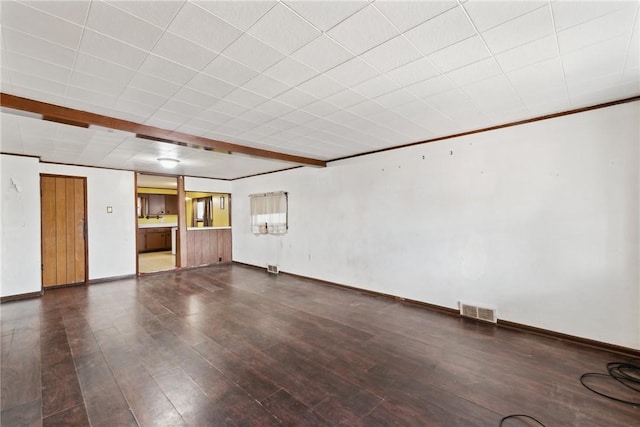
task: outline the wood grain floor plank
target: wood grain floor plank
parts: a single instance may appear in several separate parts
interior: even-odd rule
[[[503,415],[525,412],[550,425],[631,427],[640,419],[640,405],[623,405],[603,398],[583,388],[577,378],[586,371],[604,372],[608,361],[624,361],[621,356],[569,342],[466,320],[393,300],[363,294],[288,275],[268,276],[264,271],[239,265],[222,265],[80,287],[48,290],[41,299],[2,303],[1,379],[3,425],[180,426],[358,425],[363,426],[496,426]]]

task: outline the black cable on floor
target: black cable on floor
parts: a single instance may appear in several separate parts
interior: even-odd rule
[[[627,404],[636,405],[640,405],[640,399],[633,401],[614,396],[597,390],[592,386],[586,384],[584,379],[596,377],[612,378],[619,383],[632,390],[640,393],[640,359],[631,359],[627,362],[611,362],[607,364],[607,373],[599,373],[591,372],[583,374],[580,378],[580,382],[584,387],[593,392],[608,399]]]
[[[502,427],[504,422],[509,419],[519,419],[523,424],[526,422],[521,419],[527,419],[531,420],[535,422],[539,425],[543,427],[545,427],[545,425],[537,419],[529,415],[523,414],[513,414],[506,416],[501,419],[500,422],[499,426]]]

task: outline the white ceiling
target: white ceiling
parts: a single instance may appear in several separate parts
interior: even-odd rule
[[[640,94],[639,1],[357,1],[1,1],[2,57],[2,92],[27,98],[245,146],[323,160],[329,160],[634,96]],[[2,113],[2,152],[37,155],[48,161],[160,172],[156,159],[162,155],[176,156],[182,162],[172,173],[228,179],[296,166],[288,162],[219,153],[135,138],[131,134],[84,129]]]

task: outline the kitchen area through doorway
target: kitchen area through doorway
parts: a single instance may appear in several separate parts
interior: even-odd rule
[[[137,204],[137,241],[138,269],[139,273],[151,273],[176,269],[176,242],[178,222],[178,211],[177,178],[169,176],[138,174],[136,194]]]

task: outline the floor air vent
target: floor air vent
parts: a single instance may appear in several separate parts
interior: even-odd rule
[[[466,304],[459,302],[460,314],[463,316],[494,323],[497,321],[496,316],[495,309],[479,307],[477,306]]]
[[[276,265],[267,265],[267,272],[273,274],[278,274],[279,272],[278,266]]]

